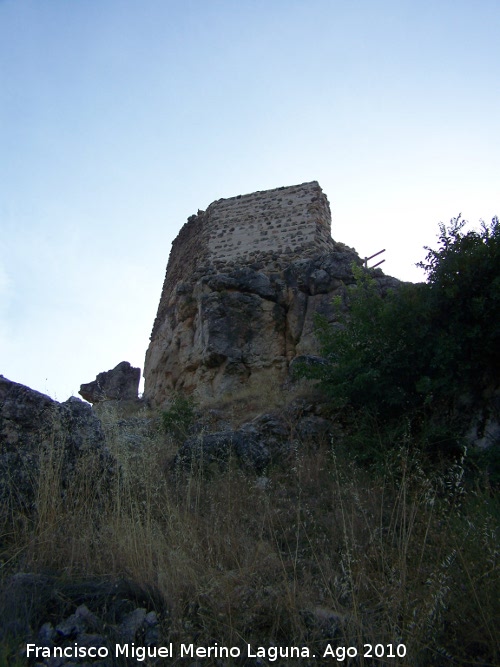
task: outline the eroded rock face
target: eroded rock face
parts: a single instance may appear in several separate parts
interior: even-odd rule
[[[6,511],[15,508],[29,512],[35,508],[38,473],[42,464],[56,465],[60,476],[61,490],[70,483],[73,475],[77,474],[79,463],[89,456],[95,466],[95,473],[102,475],[103,480],[113,472],[114,461],[105,445],[104,435],[99,421],[92,412],[91,406],[74,396],[64,403],[58,403],[45,395],[0,376],[0,507]]]
[[[192,471],[194,465],[210,467],[214,465],[222,469],[231,461],[235,462],[244,470],[262,475],[271,464],[282,464],[293,459],[294,453],[303,447],[317,447],[320,443],[328,441],[335,431],[339,435],[339,427],[335,427],[330,420],[321,417],[316,413],[321,411],[321,404],[317,402],[305,402],[300,400],[291,402],[284,410],[259,414],[251,420],[241,424],[238,428],[224,427],[219,430],[209,432],[204,425],[198,424],[194,433],[185,439],[172,462],[172,469],[178,472],[184,469]]]
[[[111,400],[129,400],[138,398],[138,390],[140,378],[140,368],[132,367],[128,361],[122,361],[113,369],[105,372],[99,373],[94,381],[84,384],[80,386],[79,394],[87,401],[94,404],[102,401]]]
[[[173,469],[190,468],[195,461],[209,466],[215,463],[221,467],[225,466],[232,457],[244,469],[253,471],[261,474],[271,463],[283,461],[291,450],[290,434],[283,420],[273,414],[264,414],[250,422],[242,425],[240,429],[209,433],[199,433],[186,439],[176,456],[173,465]]]
[[[239,267],[220,273],[213,270],[197,280],[179,282],[170,295],[164,295],[163,318],[157,327],[146,356],[145,369],[145,395],[153,404],[160,405],[175,391],[194,392],[201,404],[217,396],[245,388],[249,390],[280,385],[287,377],[290,364],[299,356],[318,354],[318,344],[314,334],[316,312],[334,322],[336,315],[333,298],[345,291],[345,286],[354,282],[352,264],[362,264],[355,252],[339,245],[332,253],[291,261],[281,270],[269,271],[265,266]],[[379,273],[378,278],[382,289],[395,286],[398,282]]]

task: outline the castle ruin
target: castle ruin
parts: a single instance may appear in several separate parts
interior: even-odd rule
[[[317,181],[253,193],[215,201],[207,209],[190,217],[173,242],[167,269],[165,288],[170,291],[184,277],[206,271],[209,266],[221,271],[234,264],[243,265],[259,264],[261,268],[274,269],[281,267],[284,262],[333,250],[334,243],[331,237],[331,214],[328,201]]]
[[[189,218],[173,242],[157,315],[153,328],[144,368],[146,398],[159,405],[175,392],[195,393],[200,398],[215,397],[242,387],[258,386],[263,382],[281,383],[286,378],[291,361],[299,355],[317,352],[313,321],[315,312],[329,313],[333,317],[331,304],[334,293],[352,280],[352,261],[362,263],[355,251],[332,239],[330,206],[317,181],[307,183],[218,200]]]

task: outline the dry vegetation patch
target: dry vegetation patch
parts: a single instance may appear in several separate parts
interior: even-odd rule
[[[500,589],[498,535],[498,502],[492,495],[465,485],[463,461],[445,470],[428,471],[406,445],[375,471],[358,468],[331,442],[296,449],[293,460],[258,477],[243,473],[231,460],[224,469],[200,466],[178,475],[164,466],[176,447],[154,427],[139,447],[119,429],[113,445],[119,471],[105,494],[91,458],[84,460],[70,490],[62,495],[57,458],[46,457],[36,484],[37,510],[34,516],[9,517],[3,526],[2,557],[4,580],[15,571],[50,573],[66,578],[124,578],[151,592],[162,624],[162,641],[193,642],[202,645],[307,645],[319,657],[328,642],[335,646],[406,644],[406,657],[374,661],[359,657],[343,664],[437,665],[499,664],[500,654],[498,634]],[[320,657],[310,664],[322,664]]]

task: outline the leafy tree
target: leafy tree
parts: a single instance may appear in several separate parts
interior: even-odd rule
[[[472,392],[476,395],[491,383],[498,382],[500,371],[500,224],[496,216],[489,226],[482,222],[480,232],[473,230],[464,233],[463,229],[467,223],[459,216],[450,222],[450,226],[440,225],[439,246],[436,250],[428,248],[425,261],[418,264],[427,272],[429,291],[428,299],[433,318],[433,331],[435,335],[435,348],[432,363],[433,370],[440,374],[443,382]]]
[[[429,446],[444,450],[457,441],[450,433],[457,432],[461,414],[458,406],[466,400],[470,403],[480,402],[482,391],[499,380],[500,371],[500,225],[496,217],[488,227],[483,222],[480,231],[464,232],[465,221],[460,216],[451,221],[449,226],[440,225],[439,245],[436,250],[428,248],[425,261],[418,264],[427,271],[428,283],[404,284],[383,296],[371,272],[355,267],[356,286],[346,289],[344,299],[337,298],[338,322],[334,325],[319,317],[317,321],[317,333],[327,364],[302,370],[302,375],[319,379],[320,385],[330,398],[332,406],[346,415],[355,415],[357,423],[375,420],[386,428],[403,427],[426,437]]]
[[[345,304],[337,297],[338,321],[333,327],[323,318],[317,318],[317,332],[322,348],[322,354],[329,362],[324,366],[318,366],[313,372],[337,408],[348,407],[370,411],[372,415],[387,417],[413,407],[420,393],[418,386],[422,373],[424,350],[415,343],[426,339],[428,323],[423,314],[426,305],[422,295],[422,285],[403,285],[397,290],[391,290],[385,296],[380,292],[377,282],[368,272],[354,267],[357,284],[345,291]]]

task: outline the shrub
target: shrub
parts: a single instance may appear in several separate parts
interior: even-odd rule
[[[332,407],[356,422],[356,426],[366,444],[366,432],[376,433],[374,422],[382,427],[385,442],[389,432],[396,432],[398,437],[408,431],[424,440],[429,451],[441,454],[458,453],[458,436],[463,428],[464,400],[470,409],[480,406],[483,394],[498,378],[500,370],[500,226],[496,217],[489,227],[483,223],[480,231],[463,232],[464,223],[459,216],[447,227],[441,224],[438,250],[428,250],[425,262],[419,263],[428,273],[428,283],[404,284],[383,296],[372,272],[353,266],[357,284],[345,290],[344,301],[337,297],[338,321],[333,327],[325,319],[317,318],[317,334],[327,364],[301,369],[302,376],[318,379],[320,386],[330,398]]]
[[[162,424],[165,431],[179,441],[185,439],[188,435],[191,427],[195,419],[195,403],[192,397],[181,394],[176,394],[173,399],[169,408],[162,412]]]
[[[434,340],[433,369],[440,374],[447,388],[461,387],[478,395],[489,383],[498,381],[500,365],[500,224],[497,217],[493,218],[489,226],[482,221],[480,231],[471,230],[465,233],[464,228],[467,223],[459,216],[451,220],[449,227],[440,224],[439,247],[435,250],[428,248],[425,261],[418,264],[426,271],[428,278],[426,298],[432,317]]]

